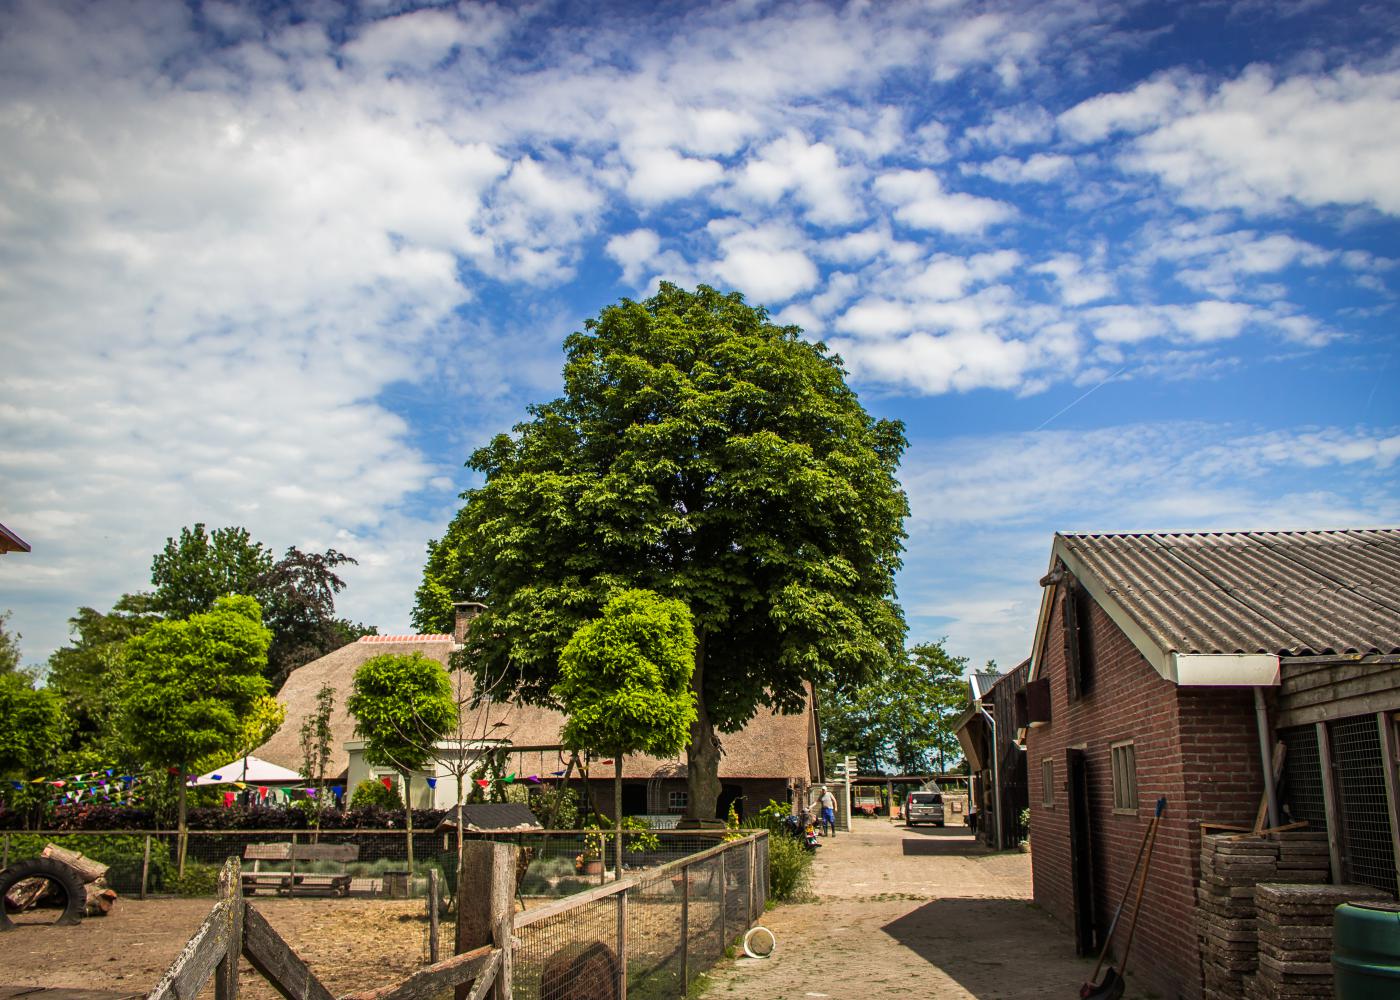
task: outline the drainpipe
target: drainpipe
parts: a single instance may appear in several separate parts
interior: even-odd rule
[[[1273,764],[1272,739],[1267,710],[1262,687],[1254,686],[1253,693],[1266,800],[1270,827],[1276,828],[1281,825],[1274,781]]]
[[[993,716],[986,711],[979,701],[979,710],[991,728],[992,738],[993,788],[993,804],[996,827],[996,850],[1003,850],[1002,813],[1002,805],[1001,790],[999,778],[999,750],[997,738],[997,728]]]

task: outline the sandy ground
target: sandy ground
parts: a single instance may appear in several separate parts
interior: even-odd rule
[[[145,992],[157,981],[210,910],[213,899],[122,899],[107,918],[85,918],[78,927],[63,927],[25,923],[0,936],[0,986],[49,986]],[[282,899],[260,896],[251,901],[308,963],[334,996],[399,980],[424,964],[427,952],[427,924],[424,902],[326,898]],[[242,965],[240,994],[250,1000],[271,1000],[279,995],[244,961]],[[450,948],[451,923],[442,925],[444,946]],[[212,985],[203,992],[212,997]]]
[[[854,832],[823,840],[814,865],[815,901],[776,907],[762,919],[777,937],[778,949],[767,961],[742,958],[715,966],[705,997],[714,1000],[742,997],[748,1000],[918,998],[1077,998],[1080,984],[1089,977],[1094,963],[1075,958],[1069,932],[1032,904],[1030,856],[1019,852],[993,853],[979,847],[965,828],[909,829],[880,818],[857,819]]]

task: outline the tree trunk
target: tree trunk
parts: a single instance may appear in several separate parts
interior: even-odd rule
[[[413,882],[414,870],[413,825],[411,794],[411,775],[407,772],[403,772],[405,797],[406,817],[406,852],[410,891]]]
[[[456,777],[456,844],[459,873],[464,862],[464,848],[465,840],[463,831],[464,823],[463,796],[464,792],[462,764],[459,759]]]
[[[180,878],[184,877],[187,848],[187,786],[184,773],[184,765],[181,765],[181,773],[177,776],[178,786],[177,857],[177,873]]]
[[[696,699],[697,717],[690,727],[690,740],[687,750],[687,777],[688,797],[686,819],[702,823],[717,818],[717,805],[721,790],[718,773],[720,755],[719,746],[709,714],[704,694],[705,637],[703,632],[697,632],[695,663],[691,684]]]
[[[615,877],[620,880],[622,875],[623,831],[622,810],[623,788],[622,768],[623,764],[623,752],[619,749],[615,755],[614,803],[615,819]]]

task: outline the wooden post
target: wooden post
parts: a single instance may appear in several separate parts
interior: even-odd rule
[[[220,959],[215,971],[215,1000],[239,1000],[239,962],[243,948],[245,907],[241,892],[240,864],[237,857],[231,857],[220,872],[219,883],[219,899],[227,905],[228,932],[225,939],[225,953]]]
[[[617,936],[618,976],[617,997],[621,1000],[627,1000],[628,992],[628,929],[627,900],[628,892],[625,888],[615,896],[618,902],[617,913]]]
[[[3,857],[0,857],[0,868],[7,868],[9,865],[9,860],[11,841],[11,834],[5,833],[3,840]]]
[[[1325,722],[1315,723],[1320,764],[1323,795],[1333,884],[1344,884],[1347,880],[1347,873],[1344,866],[1345,854],[1341,817],[1330,745],[1330,735]]]
[[[439,877],[439,868],[433,867],[428,870],[428,890],[429,948],[429,964],[436,964],[439,960],[439,898],[440,894]]]
[[[727,850],[720,852],[718,859],[719,863],[719,889],[721,952],[728,946],[729,940],[727,929],[727,896],[726,863]]]
[[[1389,810],[1391,840],[1394,863],[1400,867],[1400,770],[1400,748],[1397,748],[1396,726],[1389,712],[1381,711],[1376,717],[1382,754],[1387,802]]]
[[[680,934],[681,940],[681,947],[682,995],[687,995],[689,984],[689,915],[690,881],[689,866],[683,866],[681,870],[682,882],[682,901]]]
[[[293,833],[291,836],[291,842],[292,848],[288,851],[289,865],[288,888],[288,898],[294,897],[295,886],[296,882],[296,853],[295,848],[298,842],[297,834]]]
[[[503,949],[502,961],[497,972],[493,996],[498,1000],[510,1000],[512,963],[511,947],[514,918],[514,895],[516,846],[484,841],[472,841],[464,844],[464,853],[457,886],[457,919],[454,953],[459,954],[490,944]],[[466,1000],[470,987],[458,986],[455,1000]]]
[[[142,900],[146,899],[147,895],[148,878],[151,852],[151,837],[148,833],[145,837],[139,896]]]
[[[758,917],[755,908],[756,890],[757,841],[751,838],[748,848],[749,857],[748,862],[748,912],[750,925],[757,921]]]

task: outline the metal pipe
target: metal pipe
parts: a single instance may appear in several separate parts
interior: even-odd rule
[[[1003,850],[1002,798],[999,777],[999,749],[997,743],[997,727],[994,717],[979,703],[979,710],[991,728],[992,741],[993,785],[993,809],[996,827],[996,850]]]
[[[1275,828],[1282,825],[1280,817],[1274,781],[1272,744],[1273,740],[1270,728],[1266,704],[1261,687],[1255,686],[1253,690],[1254,701],[1265,793],[1270,827]]]

